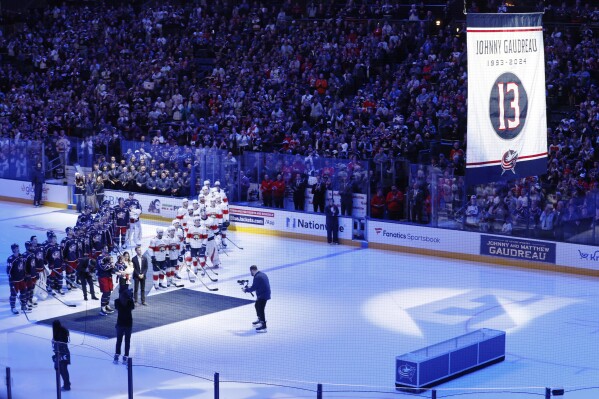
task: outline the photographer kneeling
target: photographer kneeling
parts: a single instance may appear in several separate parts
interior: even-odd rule
[[[252,265],[250,268],[251,275],[253,276],[253,281],[252,286],[243,288],[243,292],[256,292],[257,300],[256,298],[255,307],[258,318],[255,322],[251,323],[256,326],[256,332],[266,332],[267,330],[265,315],[265,308],[267,301],[271,299],[271,291],[268,277],[265,273],[258,271],[257,265]]]

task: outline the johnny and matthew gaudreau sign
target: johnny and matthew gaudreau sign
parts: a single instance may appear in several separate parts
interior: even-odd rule
[[[533,261],[551,263],[555,264],[556,260],[556,247],[555,243],[542,242],[504,237],[481,235],[481,244],[480,251],[481,255],[488,255],[528,261]]]

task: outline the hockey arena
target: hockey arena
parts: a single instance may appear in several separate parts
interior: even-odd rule
[[[596,279],[406,254],[396,252],[245,233],[229,232],[229,238],[243,250],[231,245],[222,253],[217,283],[203,277],[207,286],[220,289],[211,293],[198,281],[192,284],[186,276],[180,281],[186,287],[150,290],[143,318],[165,319],[155,327],[136,331],[135,310],[132,350],[135,398],[212,398],[214,373],[219,373],[221,398],[292,398],[315,397],[318,383],[323,384],[324,397],[385,398],[407,395],[394,389],[394,360],[399,355],[482,327],[502,330],[508,333],[506,361],[442,385],[438,394],[477,393],[476,397],[505,398],[510,391],[541,395],[547,387],[567,387],[569,398],[589,398],[589,389],[576,389],[592,386],[599,371],[596,346],[580,345],[592,341],[599,326],[595,318],[599,305]],[[112,363],[115,339],[94,334],[92,323],[105,323],[108,331],[114,327],[115,315],[99,316],[100,301],[83,301],[81,290],[73,290],[60,297],[41,300],[31,313],[12,315],[8,303],[8,285],[3,275],[2,292],[0,364],[11,365],[14,398],[46,397],[55,391],[55,376],[51,361],[51,329],[43,320],[85,312],[71,332],[71,376],[74,392],[64,392],[62,397],[122,398],[127,396],[127,368]],[[49,229],[62,238],[66,228],[75,224],[78,215],[74,211],[2,202],[2,259],[9,256],[10,242],[23,243],[33,235],[44,236]],[[248,267],[254,263],[271,278],[272,298],[267,307],[268,334],[257,334],[251,324],[255,317],[250,295],[242,292],[237,280],[250,278]],[[245,300],[247,304],[176,321],[172,318],[179,310],[206,306],[201,297],[175,295],[188,290],[215,297]],[[143,221],[142,247],[146,248],[161,223]],[[56,299],[77,306],[69,308]],[[172,296],[173,301],[159,299]]]

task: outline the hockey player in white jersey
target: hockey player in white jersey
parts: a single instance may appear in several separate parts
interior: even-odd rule
[[[222,241],[221,245],[225,248],[227,247],[226,240],[226,236],[228,228],[230,224],[229,213],[229,208],[228,203],[222,202],[222,197],[217,197],[216,205],[220,207],[221,212],[222,216],[222,222],[219,227],[221,234]]]
[[[206,201],[206,197],[202,194],[200,194],[199,197],[199,203],[198,208],[200,212],[205,211],[207,206]]]
[[[186,214],[188,214],[189,200],[187,199],[183,199],[182,201],[181,208],[180,206],[177,210],[176,217],[181,223]]]
[[[206,259],[210,259],[212,264],[213,268],[218,268],[220,265],[220,260],[219,256],[217,243],[216,238],[220,234],[218,230],[218,224],[213,213],[212,215],[204,214],[203,219],[203,223],[206,228],[208,236],[206,241]]]
[[[195,275],[197,275],[198,269],[198,263],[202,269],[202,274],[205,266],[206,253],[208,233],[206,228],[202,222],[202,217],[194,217],[193,223],[189,228],[187,234],[187,250],[185,260],[188,268],[190,267]],[[190,279],[193,283],[195,281],[190,275]]]
[[[127,235],[125,245],[131,244],[131,247],[135,248],[136,246],[141,245],[142,232],[142,228],[140,218],[141,212],[142,214],[142,209],[137,207],[135,204],[131,204],[129,208],[130,227],[127,231]]]
[[[166,273],[167,266],[166,264],[168,247],[168,243],[164,236],[164,230],[161,226],[156,229],[156,236],[150,242],[148,250],[151,256],[153,271],[153,281],[155,289],[162,288],[167,288],[168,282],[163,283]]]
[[[216,192],[218,196],[220,196],[222,202],[228,204],[228,198],[225,192],[221,187],[220,181],[215,181],[214,185],[215,191]]]
[[[175,236],[178,240],[179,244],[179,253],[177,259],[177,264],[175,268],[175,279],[181,279],[179,272],[183,262],[185,253],[186,239],[186,234],[183,229],[179,220],[174,218],[172,222],[172,226],[175,230]]]
[[[211,201],[211,205],[214,209],[213,214],[216,220],[219,234],[216,237],[217,243],[217,247],[226,247],[227,244],[223,245],[223,238],[221,234],[222,230],[223,218],[222,208],[220,204],[219,205],[220,199],[220,195],[219,197],[214,189],[213,194]]]
[[[173,285],[180,286],[174,281],[176,273],[178,269],[178,261],[180,254],[181,243],[179,237],[176,236],[176,230],[175,226],[170,225],[167,229],[167,234],[165,238],[167,245],[166,270],[166,274],[167,286]]]
[[[185,234],[186,234],[188,229],[193,223],[193,217],[194,209],[192,205],[189,205],[187,209],[187,213],[181,220],[181,226]]]

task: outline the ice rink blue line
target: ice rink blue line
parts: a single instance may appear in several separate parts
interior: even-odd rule
[[[0,219],[0,223],[1,222],[12,220],[25,218],[36,217],[50,214],[59,212],[63,212],[60,210],[54,210],[56,211],[52,211],[36,214],[32,214],[28,215],[18,216],[2,219]]]
[[[364,249],[365,248],[356,248],[347,250],[344,251],[336,252],[321,256],[304,260],[300,260],[295,262],[285,264],[265,269],[259,269],[265,272],[275,271],[299,265],[301,264],[310,263],[342,255],[350,253]],[[249,264],[248,266],[248,272],[241,275],[236,276],[225,279],[218,281],[229,281],[236,280],[243,277],[247,277],[249,273]]]

